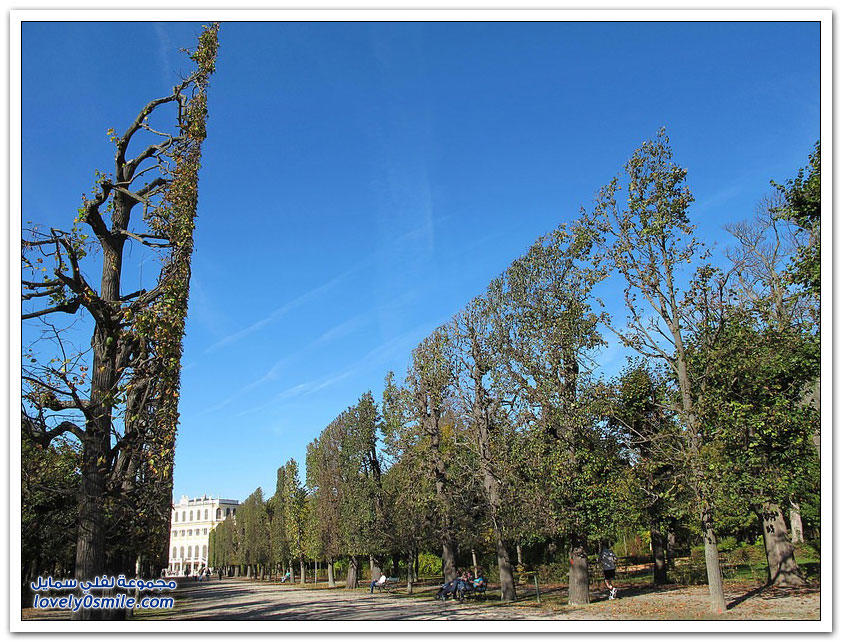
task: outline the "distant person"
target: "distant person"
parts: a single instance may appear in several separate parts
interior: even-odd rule
[[[475,590],[477,589],[481,590],[486,587],[486,581],[481,571],[478,571],[477,577],[472,580],[472,583]]]
[[[282,583],[289,581],[291,577],[291,573],[289,569],[288,569],[285,574],[280,581]]]
[[[387,580],[385,574],[381,571],[380,577],[376,580],[372,580],[370,587],[370,593],[374,594],[373,593],[376,586],[382,588],[385,584]]]
[[[217,570],[219,581],[221,581],[223,574],[222,566],[221,568],[220,566]]]
[[[436,595],[435,594],[435,599],[445,601],[448,596],[455,595],[457,590],[457,585],[458,579],[454,579],[441,585],[441,586]]]
[[[599,560],[602,566],[604,577],[604,582],[609,591],[609,599],[615,599],[617,594],[617,589],[613,584],[616,572],[616,564],[617,558],[607,542],[603,547],[600,553]]]

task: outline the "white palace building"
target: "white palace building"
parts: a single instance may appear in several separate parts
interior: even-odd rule
[[[198,498],[190,499],[185,495],[174,505],[171,521],[168,573],[172,575],[194,574],[201,568],[208,565],[209,533],[229,515],[235,515],[239,502],[235,500],[215,498],[205,495]]]

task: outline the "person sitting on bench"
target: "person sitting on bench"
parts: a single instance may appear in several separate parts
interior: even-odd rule
[[[487,585],[486,581],[482,575],[482,573],[478,573],[477,577],[472,580],[474,590],[484,590]]]
[[[386,585],[387,578],[384,573],[381,572],[381,574],[378,580],[372,580],[370,587],[370,593],[374,593],[374,588],[377,587],[382,589]]]

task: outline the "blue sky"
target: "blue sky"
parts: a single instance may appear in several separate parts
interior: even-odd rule
[[[705,242],[726,244],[723,224],[750,217],[772,178],[782,182],[796,173],[819,136],[819,23],[230,23],[222,25],[218,63],[209,96],[209,137],[205,143],[182,385],[181,424],[176,455],[175,495],[217,494],[242,500],[258,486],[272,494],[276,468],[292,456],[302,462],[306,445],[335,416],[370,388],[378,397],[389,368],[404,376],[411,348],[439,324],[445,322],[538,237],[591,204],[594,192],[616,174],[635,148],[665,124],[696,199],[691,214]],[[96,169],[109,170],[113,152],[105,132],[109,126],[121,131],[149,99],[166,94],[189,66],[178,48],[193,45],[200,23],[52,23],[24,23],[22,54],[22,220],[68,227]],[[156,274],[150,265],[142,274],[137,255],[129,257],[133,278],[148,286]],[[617,369],[621,360],[613,350],[602,359],[607,370]]]

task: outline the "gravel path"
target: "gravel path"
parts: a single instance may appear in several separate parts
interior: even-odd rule
[[[238,579],[226,579],[204,583],[184,582],[172,595],[175,599],[174,610],[135,612],[136,621],[170,620],[507,620],[784,620],[817,620],[820,616],[820,589],[816,587],[794,590],[763,589],[750,585],[726,584],[726,599],[729,609],[725,614],[712,614],[708,608],[708,593],[706,586],[628,587],[621,591],[620,599],[608,601],[601,593],[591,592],[592,604],[576,608],[566,605],[566,591],[561,587],[547,587],[547,592],[542,591],[543,603],[539,609],[531,599],[516,604],[502,605],[491,598],[486,602],[441,602],[431,599],[429,589],[423,597],[411,598],[399,595],[369,594],[367,590],[317,589]],[[69,619],[67,612],[23,609],[22,619],[55,620]]]
[[[514,606],[503,608],[493,608],[492,603],[461,603],[450,601],[444,603],[428,598],[410,598],[362,591],[303,589],[272,584],[231,580],[219,582],[186,584],[174,593],[176,604],[175,610],[170,612],[145,612],[143,620],[176,619],[205,620],[486,620],[555,619],[551,613],[530,607]]]
[[[537,608],[533,601],[504,606],[492,601],[475,603],[439,602],[428,598],[411,598],[359,591],[306,589],[240,580],[225,580],[206,584],[186,584],[175,593],[176,607],[174,612],[144,613],[143,619],[312,620],[664,620],[728,619],[741,620],[806,620],[819,618],[820,590],[816,588],[799,591],[759,590],[750,586],[734,585],[725,590],[729,609],[724,615],[709,612],[707,588],[703,586],[629,590],[617,600],[610,601],[597,594],[592,595],[592,604],[582,607],[565,606],[561,595],[546,594],[544,608]]]

